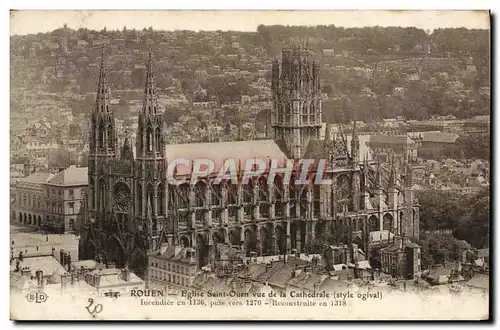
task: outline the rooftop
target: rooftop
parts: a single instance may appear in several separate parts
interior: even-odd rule
[[[47,182],[53,175],[53,174],[41,172],[35,172],[28,176],[23,178],[19,178],[18,181],[21,182],[38,184],[42,184]]]
[[[240,161],[243,168],[247,160],[254,159],[269,160],[276,159],[280,167],[284,164],[287,157],[283,151],[274,140],[253,140],[251,141],[237,141],[210,143],[200,143],[178,144],[168,145],[166,148],[166,157],[169,162],[176,159],[185,159],[192,162],[196,159],[205,159],[213,161],[215,166],[213,172],[219,172],[226,160],[234,158],[237,169]],[[189,174],[191,165],[179,165],[176,167],[177,175],[185,175]]]
[[[410,145],[415,143],[412,139],[405,135],[370,135],[369,145],[370,144],[374,143],[395,144],[403,144]]]
[[[422,132],[421,135],[421,141],[424,142],[445,143],[455,143],[459,136],[459,135],[454,133],[438,132]]]
[[[48,276],[52,274],[61,274],[66,273],[65,269],[54,256],[39,256],[35,257],[24,257],[22,262],[19,263],[21,268],[25,267],[29,267],[31,272],[31,276],[35,276],[37,270],[42,270],[44,275],[44,276]],[[11,265],[11,271],[15,267],[15,263]]]
[[[70,167],[58,173],[46,182],[52,185],[67,186],[73,186],[88,185],[88,167],[78,167],[72,164]]]

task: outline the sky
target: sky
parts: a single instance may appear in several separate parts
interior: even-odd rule
[[[490,24],[489,13],[485,11],[468,11],[462,10],[448,11],[315,11],[145,11],[37,11],[22,10],[11,12],[10,27],[10,35],[48,32],[61,27],[66,23],[72,29],[87,28],[93,30],[100,30],[105,27],[109,30],[122,29],[124,25],[129,29],[141,29],[151,27],[161,30],[185,30],[204,31],[217,30],[256,31],[258,25],[331,25],[347,27],[380,26],[413,26],[426,30],[433,30],[437,28],[456,27],[489,29]]]

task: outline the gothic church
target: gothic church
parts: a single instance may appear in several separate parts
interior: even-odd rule
[[[403,235],[414,240],[418,239],[419,231],[418,207],[413,197],[411,171],[407,160],[381,164],[361,153],[355,126],[350,134],[333,133],[328,124],[324,138],[320,137],[322,126],[319,64],[313,60],[313,54],[303,45],[291,45],[283,48],[281,63],[276,59],[272,66],[272,108],[268,135],[273,138],[263,140],[166,145],[162,112],[158,100],[151,53],[147,62],[142,110],[139,115],[135,148],[127,138],[119,147],[112,109],[104,55],[101,62],[95,106],[92,110],[88,175],[89,183],[86,221],[82,228],[80,244],[80,259],[92,259],[122,267],[126,265],[139,275],[145,274],[147,267],[147,255],[156,251],[164,244],[175,244],[194,247],[200,267],[213,264],[217,257],[216,244],[226,244],[242,250],[245,254],[270,255],[304,251],[308,246],[319,241],[344,241],[355,242],[366,251],[380,243]],[[251,158],[289,160],[296,162],[290,184],[277,174],[272,184],[267,183],[268,171],[246,184],[234,184],[230,181],[214,184],[210,181],[219,171],[226,159],[235,159],[240,166]],[[166,178],[167,163],[178,158],[193,160],[198,158],[211,159],[215,164],[214,173],[198,180],[195,184],[169,185]],[[332,180],[332,185],[294,184],[300,170],[299,159],[327,159],[324,177]],[[191,174],[189,166],[175,170],[175,177],[189,179]],[[317,169],[310,167],[311,176]]]

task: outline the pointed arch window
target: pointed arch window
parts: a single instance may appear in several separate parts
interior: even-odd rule
[[[153,133],[151,128],[149,127],[147,130],[146,142],[147,144],[147,151],[152,151],[153,149]]]
[[[156,128],[155,133],[155,139],[156,147],[156,151],[159,152],[161,151],[161,136],[160,129],[158,128]]]
[[[104,147],[105,131],[104,127],[102,124],[99,126],[98,139],[99,143],[99,147],[102,148]]]
[[[165,215],[164,208],[165,201],[164,200],[164,191],[163,186],[161,183],[158,187],[158,214],[161,215]]]
[[[138,142],[138,151],[142,151],[143,149],[143,131],[142,127],[139,127],[138,132],[138,136],[137,140]]]
[[[147,202],[149,203],[148,208],[150,204],[151,209],[149,210],[147,210],[147,212],[146,216],[150,216],[149,212],[153,213],[150,215],[154,215],[156,208],[155,204],[153,187],[150,185],[148,185],[147,188],[147,198],[148,198]]]
[[[112,124],[108,126],[107,137],[108,147],[109,149],[113,149],[113,139],[111,138],[111,134],[110,134],[113,130]]]
[[[137,183],[137,189],[136,193],[137,199],[137,213],[140,217],[142,214],[142,209],[143,201],[142,188],[140,183]]]
[[[100,180],[99,183],[99,197],[98,195],[99,208],[101,211],[105,210],[105,184],[104,180]]]

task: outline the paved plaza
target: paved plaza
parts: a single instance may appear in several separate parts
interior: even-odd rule
[[[53,248],[55,248],[56,259],[59,257],[59,251],[63,249],[71,254],[72,260],[78,260],[78,237],[74,235],[45,234],[41,232],[28,232],[25,227],[13,224],[10,225],[10,241],[11,251],[16,257],[21,251],[25,254],[50,254]]]

